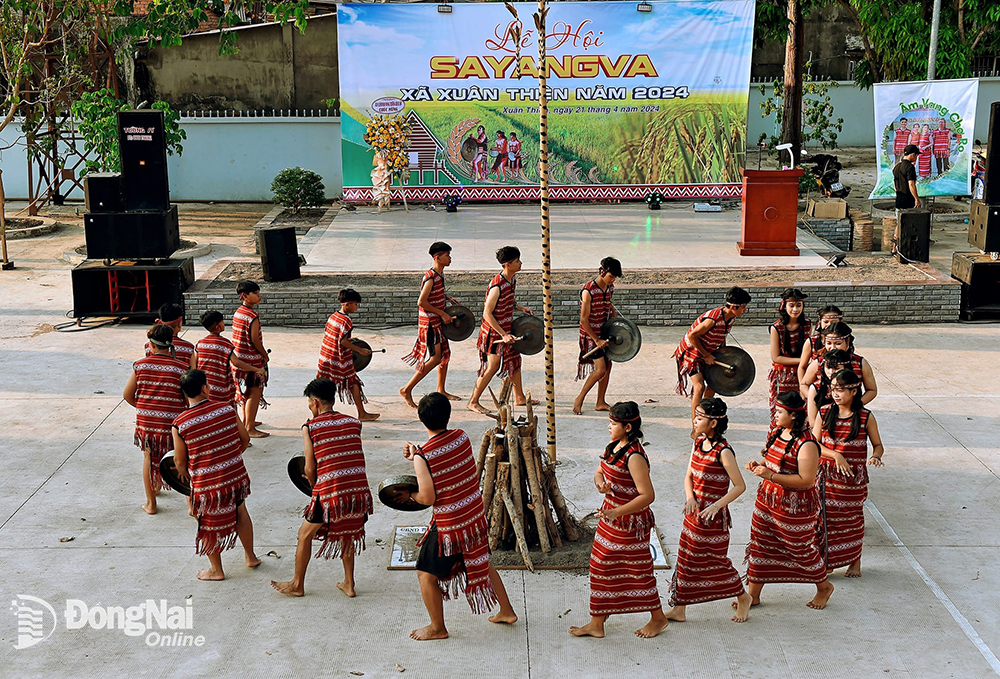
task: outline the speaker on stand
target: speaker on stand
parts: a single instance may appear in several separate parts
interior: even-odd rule
[[[929,255],[931,224],[931,211],[916,208],[899,211],[899,241],[897,245],[898,260],[901,264],[913,261],[925,263],[929,262]]]

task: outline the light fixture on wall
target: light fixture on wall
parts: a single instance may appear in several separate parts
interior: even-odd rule
[[[653,8],[651,4],[647,2],[641,2],[637,4],[637,11],[640,12],[647,13],[652,12]]]
[[[437,7],[438,14],[439,13],[449,14],[452,13],[453,9],[452,5],[448,4],[439,4]]]

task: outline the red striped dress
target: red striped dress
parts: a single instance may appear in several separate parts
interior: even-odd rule
[[[439,586],[444,599],[457,598],[463,590],[474,613],[484,613],[497,604],[496,594],[489,579],[488,527],[471,444],[465,432],[459,429],[441,431],[424,444],[419,454],[428,464],[436,495],[430,527],[437,527],[439,555],[445,556],[462,554],[465,568],[449,580],[439,580]],[[427,536],[426,532],[417,545],[422,545]]]
[[[258,323],[258,328],[262,331],[258,313],[252,308],[243,303],[234,314],[232,322],[232,332],[235,356],[242,361],[255,367],[265,367],[264,357],[253,344],[251,330],[254,321]],[[265,387],[267,383],[267,375],[261,376],[255,373],[240,370],[233,367],[232,372],[237,388],[236,398],[239,403],[243,403],[246,399],[247,390],[251,387],[258,386]],[[261,397],[260,408],[266,408],[268,403]]]
[[[514,348],[512,344],[497,344],[495,348],[493,344],[501,336],[491,327],[484,317],[477,343],[481,364],[478,375],[484,375],[487,368],[488,356],[492,353],[500,353],[501,363],[498,373],[501,378],[510,376],[521,369],[521,356]],[[491,281],[486,294],[487,299],[492,288],[497,287],[501,290],[493,312],[493,317],[505,332],[510,334],[515,301],[515,280],[507,281],[502,273],[498,273]]]
[[[187,403],[180,385],[180,379],[189,366],[181,359],[162,354],[153,354],[134,363],[133,368],[137,378],[136,399],[136,425],[134,435],[134,443],[138,448],[150,450],[152,489],[167,489],[160,476],[159,463],[166,452],[173,450],[171,424],[176,416],[185,410]]]
[[[690,396],[689,390],[690,386],[689,376],[701,372],[704,367],[704,363],[699,352],[690,342],[686,333],[673,355],[677,362],[678,380],[676,391],[678,395]],[[714,326],[706,333],[699,338],[702,345],[707,352],[711,354],[723,345],[735,319],[726,322],[723,311],[724,307],[719,307],[705,312],[696,319],[688,331],[689,334],[704,321],[710,319],[714,321]]]
[[[921,178],[929,176],[931,172],[932,158],[932,144],[930,131],[921,135],[919,145],[920,149],[920,153],[917,160],[917,167],[918,173]]]
[[[600,519],[596,531],[589,565],[590,575],[590,615],[595,616],[650,611],[661,607],[649,544],[650,532],[654,524],[654,515],[648,506],[641,511],[616,518],[611,521]],[[640,442],[634,440],[615,463],[608,456],[602,457],[600,468],[604,477],[612,487],[603,500],[602,511],[624,505],[638,496],[638,490],[628,468],[628,459],[635,454],[641,455],[648,465],[648,459]]]
[[[951,129],[938,129],[931,131],[933,152],[934,157],[949,157],[950,153],[950,147]]]
[[[817,474],[817,482],[808,489],[791,489],[763,479],[758,488],[751,526],[750,539],[746,549],[747,579],[751,582],[800,582],[819,583],[827,578],[822,535],[824,528],[820,490],[821,476]],[[794,473],[798,471],[798,450],[803,443],[815,440],[808,431],[789,442],[778,436],[765,453],[764,463],[773,473]]]
[[[780,319],[770,326],[777,332],[779,343],[779,355],[783,357],[797,358],[801,356],[804,343],[810,335],[812,325],[808,319],[801,319],[797,331],[789,331]],[[797,372],[798,365],[784,365],[772,362],[772,366],[768,373],[769,393],[769,401],[772,423],[775,416],[775,400],[778,394],[789,391],[799,391],[799,386]]]
[[[174,336],[172,343],[174,347],[175,356],[183,361],[186,366],[190,366],[190,359],[196,348],[189,342],[181,338]],[[148,358],[152,353],[151,346],[148,341],[145,346],[145,354]]]
[[[847,441],[851,426],[851,418],[836,420],[833,438],[823,427],[821,441],[823,446],[843,455],[854,471],[849,477],[837,469],[834,459],[821,458],[821,470],[825,477],[825,503],[828,549],[827,570],[849,565],[861,557],[865,527],[863,506],[868,494],[869,479],[867,466],[868,448],[867,423],[870,412],[862,407],[860,414],[860,429],[856,438]],[[820,420],[824,421],[829,408],[838,406],[834,404],[824,407],[820,412]]]
[[[231,374],[231,363],[230,358],[234,351],[234,345],[226,338],[218,334],[210,334],[198,341],[196,346],[197,356],[197,368],[205,372],[212,400],[235,405],[236,393],[236,386]]]
[[[599,336],[603,325],[612,314],[612,305],[611,301],[614,291],[614,284],[609,284],[607,290],[602,290],[595,280],[591,280],[583,286],[583,291],[589,292],[591,297],[590,312],[587,322],[592,332]],[[578,362],[578,369],[577,380],[584,379],[594,370],[594,361],[592,357],[584,359],[583,356],[594,349],[597,345],[581,326],[579,340],[580,352]],[[582,290],[581,292],[581,306],[582,304]]]
[[[728,551],[732,521],[729,508],[725,507],[710,521],[703,520],[695,513],[685,515],[674,572],[670,587],[670,606],[685,605],[740,596],[744,591],[741,578],[728,556]],[[691,459],[694,492],[699,512],[726,495],[730,485],[730,478],[720,459],[722,451],[731,448],[724,438],[714,443],[707,452],[703,450],[703,442],[709,440],[702,434],[695,442]]]
[[[336,385],[338,395],[342,401],[353,404],[354,400],[351,389],[354,384],[363,389],[363,383],[356,373],[353,362],[353,351],[342,346],[341,339],[350,338],[353,327],[353,323],[348,315],[340,311],[336,311],[329,318],[325,327],[324,336],[320,352],[317,379],[328,379]],[[368,402],[362,390],[360,391],[362,403]]]
[[[176,418],[173,423],[187,449],[192,493],[191,502],[198,524],[195,552],[200,555],[217,554],[233,547],[237,538],[237,520],[238,506],[250,493],[250,481],[242,457],[243,445],[239,435],[237,414],[231,404],[205,400],[192,406]]]
[[[349,556],[365,549],[365,523],[367,516],[373,513],[373,504],[366,474],[366,466],[361,437],[361,424],[357,419],[331,410],[310,419],[304,425],[312,442],[316,463],[317,478],[310,501],[303,512],[308,521],[321,514],[323,526],[314,537],[323,541],[315,557],[334,558],[340,556]]]
[[[401,359],[407,363],[414,366],[417,371],[422,371],[427,361],[433,354],[435,345],[440,344],[442,348],[442,356],[439,366],[446,366],[450,359],[450,349],[448,340],[443,333],[443,323],[439,315],[425,310],[418,303],[418,337],[412,351]],[[421,291],[428,280],[433,281],[428,300],[429,305],[439,309],[444,309],[446,304],[445,284],[443,275],[431,268],[425,274],[421,283]]]

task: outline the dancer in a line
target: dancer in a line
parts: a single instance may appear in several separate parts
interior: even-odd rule
[[[769,403],[772,425],[775,417],[775,400],[778,394],[787,391],[800,391],[797,371],[804,348],[808,343],[811,331],[811,323],[804,315],[804,300],[808,297],[799,288],[788,288],[783,291],[779,311],[779,319],[772,324],[769,330],[770,354],[772,366],[768,373],[769,395]]]
[[[862,403],[868,405],[877,395],[878,391],[873,371],[868,361],[862,356],[856,353],[852,328],[846,323],[842,321],[830,326],[823,331],[823,339],[825,350],[841,349],[847,352],[851,358],[851,369],[861,378],[864,389],[862,396]],[[804,376],[805,384],[811,384],[816,381],[821,367],[819,361],[814,361],[807,370]]]
[[[732,521],[728,505],[742,495],[746,487],[733,451],[724,436],[728,425],[727,406],[720,398],[708,398],[699,402],[693,424],[694,443],[684,482],[685,492],[684,519],[670,591],[669,603],[674,607],[665,614],[669,620],[685,622],[687,605],[727,598],[736,598],[737,608],[732,620],[739,623],[747,621],[751,600],[744,589],[741,578],[728,556],[728,551]]]
[[[847,565],[845,576],[851,578],[861,577],[861,559],[865,529],[864,503],[868,495],[868,466],[883,467],[882,457],[884,452],[875,416],[861,404],[861,381],[852,370],[842,370],[834,375],[830,389],[833,403],[823,408],[813,428],[813,435],[820,441],[822,472],[825,476],[825,511],[828,549],[826,565],[828,573]],[[873,446],[870,459],[868,453],[868,442]]]
[[[714,364],[715,360],[712,354],[723,345],[735,319],[745,314],[751,298],[750,293],[735,285],[726,293],[725,306],[712,309],[700,315],[691,326],[673,354],[677,364],[678,381],[676,391],[678,395],[691,396],[691,415],[693,419],[697,405],[702,399],[714,395],[714,391],[706,385],[703,374],[705,366]]]
[[[609,615],[650,611],[650,622],[634,632],[637,636],[647,638],[655,637],[667,627],[669,622],[662,609],[649,546],[650,532],[654,524],[654,517],[650,508],[655,496],[649,473],[649,462],[642,445],[641,417],[638,405],[632,401],[616,403],[611,409],[608,428],[612,439],[604,451],[594,481],[597,490],[604,495],[590,560],[590,622],[583,626],[569,628],[574,636],[604,637],[606,620]]]
[[[503,269],[490,282],[485,298],[482,323],[477,343],[481,363],[476,383],[467,408],[482,414],[491,415],[490,411],[480,404],[480,399],[495,374],[499,373],[501,377],[509,377],[514,391],[516,405],[525,405],[527,401],[522,387],[521,356],[513,345],[515,338],[510,334],[513,320],[513,312],[515,308],[526,314],[533,314],[529,308],[517,304],[515,300],[516,274],[521,269],[520,250],[513,246],[505,246],[496,251],[496,258]],[[537,400],[533,399],[532,404],[538,404]]]
[[[816,324],[809,337],[808,343],[803,346],[797,370],[797,378],[803,398],[808,398],[809,383],[805,381],[805,374],[810,364],[814,360],[821,359],[825,349],[822,336],[822,331],[831,325],[843,319],[843,312],[836,305],[827,305],[818,312]]]
[[[261,321],[256,309],[263,299],[259,285],[252,281],[241,281],[235,289],[243,302],[233,315],[232,332],[235,356],[242,362],[253,367],[253,372],[242,369],[234,365],[233,372],[237,387],[236,398],[242,409],[242,420],[251,438],[263,438],[270,435],[266,432],[261,431],[257,428],[262,423],[256,420],[259,407],[266,409],[268,405],[262,394],[268,380],[267,365],[269,361],[269,354],[263,344]],[[258,368],[264,368],[263,375],[258,372]]]
[[[183,327],[183,308],[177,303],[166,303],[160,306],[156,323],[167,326],[171,329],[174,336],[172,342],[175,354],[192,368],[196,367],[197,357],[195,346],[178,336]],[[152,352],[151,344],[147,343],[145,347],[146,357]]]
[[[445,310],[448,299],[445,290],[444,269],[451,264],[451,245],[438,241],[430,246],[429,253],[433,260],[433,266],[423,276],[418,301],[418,336],[412,351],[402,359],[416,368],[415,374],[399,392],[406,404],[415,409],[416,405],[412,397],[412,389],[436,367],[437,371],[437,391],[445,395],[451,400],[459,400],[458,396],[447,393],[445,386],[450,355],[449,343],[443,332],[444,326],[452,323],[453,319]]]
[[[810,608],[821,609],[825,607],[834,589],[827,577],[825,561],[825,529],[823,518],[819,471],[819,447],[806,424],[805,404],[798,392],[784,392],[777,397],[777,426],[768,436],[763,461],[751,460],[745,467],[762,480],[758,488],[746,553],[748,587],[752,605],[758,605],[764,584],[770,582],[801,582],[816,584],[816,596],[807,604]]]
[[[251,569],[260,566],[260,559],[254,554],[252,522],[244,502],[250,494],[250,479],[241,456],[250,443],[250,437],[230,404],[210,400],[211,393],[205,372],[196,369],[187,371],[181,378],[181,385],[190,407],[174,419],[172,426],[174,455],[178,478],[190,483],[193,514],[197,518],[196,554],[208,556],[210,567],[197,573],[198,580],[225,580],[221,553],[235,546],[237,536],[243,547],[246,565]]]
[[[525,178],[524,174],[522,157],[521,153],[522,143],[518,138],[516,132],[512,131],[509,136],[508,147],[508,156],[510,160],[510,169],[512,177],[516,177]]]
[[[155,514],[157,510],[156,494],[167,487],[162,481],[159,464],[165,454],[174,448],[171,432],[171,424],[176,416],[185,410],[187,404],[181,389],[181,377],[188,368],[188,360],[176,356],[173,346],[173,331],[166,325],[159,324],[151,327],[147,332],[150,354],[134,363],[133,368],[123,392],[123,399],[137,410],[134,442],[143,452],[143,482],[146,500],[142,507],[147,514]]]
[[[196,343],[197,369],[205,371],[208,381],[212,400],[230,403],[236,409],[236,384],[231,374],[234,368],[248,373],[252,372],[261,377],[267,376],[265,367],[255,367],[239,359],[235,354],[235,348],[231,341],[222,335],[225,330],[225,322],[223,314],[219,311],[211,310],[202,314],[200,320],[203,327],[210,333]]]
[[[824,353],[821,361],[822,367],[813,383],[809,385],[807,403],[807,422],[811,428],[815,423],[820,410],[833,402],[830,391],[832,376],[842,370],[850,370],[852,366],[851,355],[840,349],[833,349]]]
[[[364,405],[368,401],[363,392],[363,383],[358,376],[353,363],[354,352],[364,355],[370,354],[371,350],[352,344],[351,339],[353,323],[349,315],[356,312],[361,301],[361,295],[353,289],[348,288],[340,291],[338,298],[341,308],[330,316],[325,328],[316,378],[329,380],[334,383],[341,401],[354,404],[358,412],[358,421],[375,421],[381,414],[367,412]]]
[[[488,177],[488,149],[489,141],[483,126],[478,125],[476,135],[474,138],[476,142],[476,153],[472,162],[474,175],[474,181],[486,181]]]
[[[404,456],[413,462],[419,490],[410,496],[417,502],[432,507],[432,518],[427,531],[420,539],[416,568],[423,601],[430,618],[430,625],[412,631],[410,637],[416,640],[443,639],[449,637],[444,618],[443,601],[464,593],[474,613],[486,613],[499,603],[500,611],[489,618],[489,622],[514,624],[517,618],[498,572],[489,562],[488,527],[471,444],[464,430],[447,428],[452,407],[446,396],[435,392],[424,396],[418,404],[418,416],[430,439],[422,445],[405,443]]]
[[[614,281],[622,275],[621,263],[613,257],[606,257],[601,260],[598,276],[584,285],[580,295],[580,327],[578,369],[577,380],[584,379],[584,384],[573,405],[573,413],[582,414],[583,403],[589,391],[596,384],[598,388],[595,411],[607,411],[611,408],[605,401],[612,365],[612,361],[605,356],[604,349],[609,342],[600,338],[601,326],[611,317],[616,315],[612,301],[614,290]],[[597,352],[589,357],[583,358],[596,348]]]
[[[292,596],[304,596],[304,580],[311,554],[313,540],[322,540],[314,558],[342,558],[345,578],[336,585],[347,597],[355,597],[355,553],[365,550],[365,522],[374,509],[366,474],[366,462],[362,446],[360,421],[350,416],[336,412],[334,406],[337,396],[337,387],[329,380],[317,379],[310,382],[304,391],[312,417],[302,426],[306,476],[312,485],[312,498],[303,511],[304,519],[298,532],[293,580],[284,582],[271,581],[271,586],[279,592]]]

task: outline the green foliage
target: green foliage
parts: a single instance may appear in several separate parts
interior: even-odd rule
[[[338,114],[340,113],[340,97],[335,97],[333,98],[323,99],[322,102],[327,108],[329,110],[334,112]]]
[[[314,172],[298,167],[284,169],[278,173],[272,182],[271,187],[274,202],[292,210],[297,215],[302,208],[315,207],[321,206],[326,200],[325,189],[321,176]]]
[[[121,165],[119,151],[116,113],[130,109],[129,105],[116,98],[112,90],[106,88],[97,91],[83,93],[71,108],[74,117],[77,121],[79,130],[84,139],[84,147],[88,154],[85,168],[81,173],[94,172],[111,172],[120,171]],[[165,102],[157,101],[150,108],[164,112],[166,144],[168,153],[181,155],[184,150],[180,142],[186,138],[186,134],[179,124],[179,114],[175,112]]]
[[[802,124],[802,140],[803,146],[812,140],[824,148],[836,148],[838,135],[843,129],[844,118],[833,119],[834,109],[828,92],[830,87],[839,87],[837,81],[816,81],[807,75],[803,77]],[[782,81],[776,80],[770,85],[771,95],[767,94],[767,85],[760,85],[759,90],[764,99],[760,104],[762,118],[767,118],[774,114],[777,128],[781,129],[783,107],[784,85]],[[765,142],[772,148],[780,143],[780,136],[761,134],[758,143]]]

